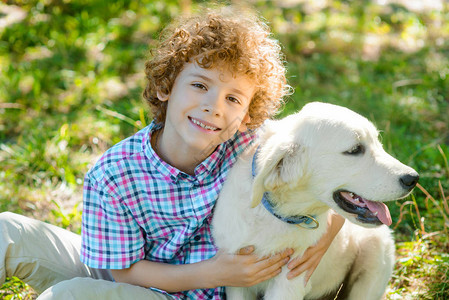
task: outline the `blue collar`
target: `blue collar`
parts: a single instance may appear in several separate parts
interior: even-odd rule
[[[274,211],[274,206],[271,200],[270,193],[268,192],[264,192],[261,202],[266,209],[274,216],[280,220],[289,224],[292,224],[304,228],[311,229],[315,229],[319,227],[319,223],[316,219],[316,216],[306,215],[289,216],[285,217],[278,214]],[[256,157],[260,148],[258,147],[253,157],[252,162],[252,173],[253,179],[256,175]]]

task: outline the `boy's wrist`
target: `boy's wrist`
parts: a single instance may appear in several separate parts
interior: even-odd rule
[[[219,273],[219,269],[215,265],[216,260],[215,256],[211,258],[203,261],[199,263],[201,265],[200,270],[201,275],[200,276],[202,279],[206,289],[213,289],[223,285],[219,283],[221,282],[218,278]]]
[[[328,235],[329,233],[332,237],[332,240],[338,233],[342,227],[345,222],[345,218],[338,214],[334,212],[333,212],[329,215],[328,224]]]

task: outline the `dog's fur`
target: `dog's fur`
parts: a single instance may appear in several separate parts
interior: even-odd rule
[[[418,179],[418,174],[386,153],[378,139],[378,132],[371,122],[351,110],[334,105],[315,102],[306,105],[300,112],[278,121],[267,121],[258,133],[255,144],[242,154],[232,169],[218,199],[212,224],[214,238],[217,246],[233,253],[245,246],[254,245],[259,256],[273,255],[287,248],[293,248],[295,252],[292,258],[302,255],[307,248],[315,244],[326,231],[328,215],[332,210],[344,216],[347,220],[322,259],[307,285],[303,286],[305,273],[291,280],[287,280],[288,269],[284,267],[282,273],[270,280],[249,288],[227,287],[228,299],[255,299],[258,294],[264,294],[266,300],[318,299],[335,293],[343,283],[345,299],[381,299],[391,275],[394,263],[394,242],[389,228],[381,223],[390,223],[388,209],[381,211],[382,217],[377,218],[369,209],[352,205],[346,206],[355,210],[342,209],[337,200],[344,192],[357,194],[375,204],[405,197],[411,192]],[[265,191],[270,192],[276,213],[283,216],[302,215],[314,215],[320,225],[317,229],[308,229],[285,223],[268,212],[260,202]],[[256,163],[257,175],[252,177],[252,160],[258,146]]]

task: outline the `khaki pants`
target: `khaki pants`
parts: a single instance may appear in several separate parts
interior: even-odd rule
[[[108,270],[92,269],[80,262],[79,256],[81,243],[81,236],[53,225],[8,212],[0,213],[0,286],[4,283],[6,277],[16,276],[31,286],[38,293],[42,293],[37,299],[62,299],[66,300],[77,299],[83,300],[92,299],[170,299],[169,297],[151,290],[128,284],[112,282],[113,278]]]

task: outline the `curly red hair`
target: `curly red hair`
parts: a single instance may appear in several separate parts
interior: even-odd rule
[[[156,122],[163,123],[165,119],[167,103],[159,100],[156,92],[169,95],[176,78],[187,62],[194,62],[204,68],[225,67],[234,74],[244,75],[251,79],[256,85],[256,90],[249,107],[249,115],[252,121],[247,124],[247,128],[255,128],[261,125],[264,120],[273,116],[277,111],[290,88],[286,82],[284,61],[278,41],[271,36],[268,26],[254,14],[240,8],[227,7],[217,10],[210,10],[192,17],[180,19],[177,23],[173,23],[162,32],[160,44],[153,52],[153,57],[145,63],[145,71],[147,83],[143,96],[149,105]]]

